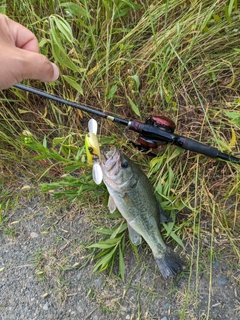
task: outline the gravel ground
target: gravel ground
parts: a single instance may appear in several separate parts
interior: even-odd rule
[[[240,319],[240,294],[238,270],[226,261],[215,261],[212,266],[212,277],[210,282],[208,272],[204,269],[198,273],[198,278],[193,270],[191,275],[188,266],[182,275],[168,283],[164,282],[158,271],[150,253],[146,248],[139,253],[141,262],[137,263],[135,258],[129,253],[126,257],[126,279],[123,283],[116,277],[92,273],[93,265],[91,261],[86,264],[87,258],[82,245],[85,237],[89,237],[89,224],[85,221],[83,212],[75,213],[71,220],[68,215],[53,225],[49,215],[49,209],[41,204],[37,197],[11,212],[11,227],[0,234],[0,320],[42,320],[49,319],[53,320],[80,319],[104,320],[111,319],[152,319],[167,320],[190,319],[226,319],[233,320]],[[185,315],[180,318],[186,308]]]

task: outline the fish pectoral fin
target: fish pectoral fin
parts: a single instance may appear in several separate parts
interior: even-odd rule
[[[113,213],[117,208],[113,198],[110,194],[109,196],[108,202],[108,206],[110,213]]]
[[[128,223],[128,226],[129,236],[132,243],[137,246],[141,244],[142,240],[142,238],[140,234],[138,234]]]
[[[173,222],[171,218],[168,216],[167,215],[165,211],[164,211],[160,205],[159,206],[160,222],[160,224],[171,222]]]

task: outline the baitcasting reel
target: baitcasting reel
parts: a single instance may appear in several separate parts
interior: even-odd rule
[[[170,133],[174,133],[174,131],[176,127],[175,123],[170,119],[165,116],[161,115],[157,115],[159,116],[154,116],[147,118],[145,124],[147,124],[154,127],[166,132]],[[144,136],[143,134],[140,134],[137,140],[137,142],[141,145],[136,145],[140,151],[144,151],[145,152],[151,149],[157,149],[160,145],[164,145],[168,143],[166,140],[156,139]]]

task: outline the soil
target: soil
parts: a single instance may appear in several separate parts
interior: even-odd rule
[[[33,197],[30,201],[26,197],[23,202],[10,213],[10,220],[7,229],[2,230],[0,236],[0,320],[42,320],[49,319],[53,320],[82,319],[102,320],[113,319],[157,319],[161,320],[196,319],[226,319],[233,320],[240,319],[240,293],[238,267],[230,259],[220,258],[209,264],[205,256],[202,264],[199,256],[199,262],[191,266],[187,261],[185,270],[177,277],[167,282],[161,277],[150,251],[145,247],[139,249],[140,262],[136,262],[136,258],[130,250],[125,257],[126,268],[124,281],[113,275],[110,276],[106,273],[92,273],[95,261],[90,260],[84,244],[89,237],[96,241],[86,218],[87,213],[79,209],[72,215],[64,215],[58,220],[48,206],[43,204],[38,197]],[[185,254],[187,260],[188,254]]]

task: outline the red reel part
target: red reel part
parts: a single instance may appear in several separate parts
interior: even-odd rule
[[[147,124],[151,125],[158,128],[162,130],[173,134],[176,127],[175,123],[170,119],[164,116],[160,115],[158,116],[154,116],[147,118],[146,123]],[[163,145],[168,143],[166,141],[156,140],[149,138],[144,137],[143,135],[139,135],[138,139],[137,140],[142,146],[148,149],[153,148],[151,149],[156,149],[159,145]]]
[[[154,116],[147,118],[146,123],[159,128],[162,130],[166,131],[170,133],[173,133],[176,127],[175,123],[170,119],[164,116],[160,115],[158,116]]]

